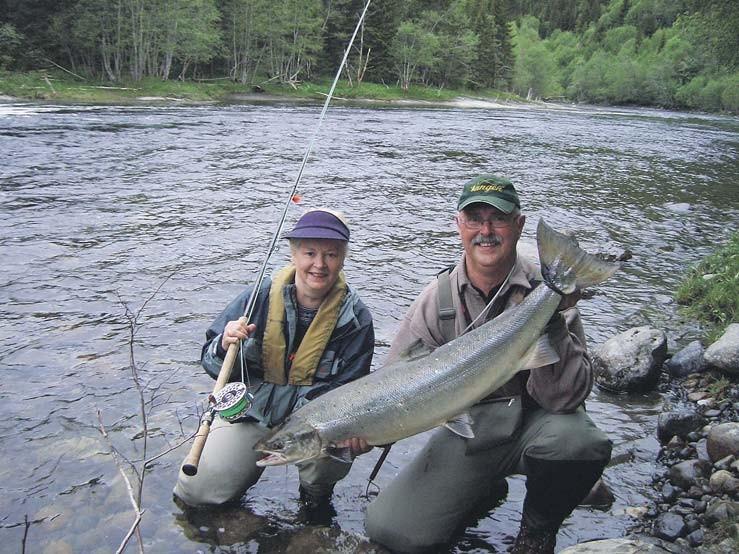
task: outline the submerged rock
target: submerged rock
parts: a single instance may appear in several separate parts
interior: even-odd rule
[[[657,539],[645,537],[646,538],[628,538],[601,540],[584,543],[573,546],[560,551],[560,554],[682,554],[692,551]]]

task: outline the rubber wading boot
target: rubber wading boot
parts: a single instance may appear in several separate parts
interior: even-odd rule
[[[511,554],[554,554],[554,548],[556,544],[557,529],[549,528],[537,529],[522,521],[520,530],[511,551]]]
[[[332,492],[320,495],[311,494],[301,486],[299,489],[299,501],[300,505],[299,514],[299,519],[310,525],[316,525],[329,526],[333,518],[337,515],[331,500],[332,496]]]

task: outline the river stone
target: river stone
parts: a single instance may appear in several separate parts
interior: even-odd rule
[[[720,339],[708,347],[705,353],[705,361],[712,366],[716,367],[729,374],[739,374],[739,323],[732,323],[727,328]]]
[[[593,367],[597,384],[604,389],[616,392],[639,392],[648,391],[654,388],[658,380],[660,371],[667,354],[667,338],[663,331],[644,326],[630,329],[611,338],[604,343],[593,352]]]
[[[735,495],[739,488],[739,480],[730,472],[726,470],[719,470],[712,474],[709,481],[710,486],[713,491],[719,494],[724,494]]]
[[[693,373],[698,373],[706,371],[708,366],[704,358],[704,349],[700,341],[696,340],[690,343],[684,348],[671,357],[665,364],[671,375],[679,378],[684,377]]]
[[[559,554],[683,554],[691,551],[652,537],[642,537],[640,538],[625,538],[601,540],[594,541],[578,544],[561,550]]]
[[[675,435],[682,439],[687,440],[687,435],[703,427],[706,423],[706,419],[691,407],[687,407],[659,414],[657,425],[657,435],[661,443],[668,443]]]
[[[697,547],[703,544],[704,538],[704,534],[703,530],[699,528],[693,531],[686,537],[691,547]]]
[[[679,462],[671,467],[669,473],[669,479],[675,485],[687,490],[696,485],[698,478],[705,478],[709,476],[712,468],[710,462],[703,460],[692,459]]]
[[[708,434],[706,447],[709,455],[712,461],[716,461],[730,455],[739,456],[739,423],[735,422],[727,422],[712,427]]]
[[[50,542],[45,546],[43,550],[43,554],[73,554],[74,550],[71,545],[67,542],[63,540],[55,540]]]
[[[580,502],[580,505],[591,506],[609,506],[614,502],[615,498],[607,485],[600,479],[598,479],[591,489],[585,499]]]
[[[653,534],[657,537],[673,542],[687,533],[687,529],[683,518],[678,514],[670,512],[666,512],[659,515],[654,522],[653,529]]]
[[[720,499],[712,500],[707,507],[704,516],[706,522],[711,525],[718,522],[736,518],[739,514],[739,503],[727,500]]]

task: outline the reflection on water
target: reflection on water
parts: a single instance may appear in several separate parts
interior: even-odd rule
[[[114,445],[133,463],[172,447],[196,427],[198,408],[213,385],[197,364],[203,332],[216,313],[254,277],[317,120],[317,106],[245,105],[170,107],[114,107],[5,104],[0,105],[0,220],[1,402],[0,441],[6,462],[0,468],[3,549],[17,550],[27,529],[28,551],[108,552],[117,547],[134,521],[125,484],[98,430],[98,410]],[[479,172],[503,172],[519,185],[528,222],[525,239],[531,242],[537,218],[575,232],[586,250],[629,249],[634,255],[619,274],[581,306],[591,346],[631,326],[647,324],[666,329],[674,347],[696,336],[697,329],[676,324],[673,290],[683,271],[728,237],[739,211],[736,183],[739,122],[734,118],[644,110],[569,109],[429,110],[337,108],[331,110],[300,187],[304,208],[325,205],[343,210],[352,222],[353,242],[346,272],[375,316],[378,344],[375,367],[381,364],[403,310],[431,277],[460,255],[451,214],[462,182]],[[371,548],[362,536],[366,483],[379,451],[360,457],[335,494],[336,517],[332,528],[315,529],[300,522],[295,468],[270,468],[239,506],[219,510],[183,511],[172,501],[171,490],[184,450],[180,448],[155,461],[145,480],[141,530],[147,547],[156,552],[205,550],[277,552],[289,549],[355,551]],[[608,510],[578,509],[559,534],[559,547],[580,541],[622,535],[630,522],[623,509],[647,502],[657,444],[653,432],[664,401],[659,395],[615,397],[594,391],[588,411],[615,442],[614,460],[604,475],[617,500]],[[512,477],[508,498],[460,536],[453,552],[504,551],[516,533],[525,481]],[[126,308],[135,312],[149,299],[138,321],[134,351],[147,398],[149,437],[144,453],[137,395],[130,376]],[[382,488],[423,442],[424,435],[397,443],[375,481]],[[274,267],[288,259],[284,247],[274,257]]]

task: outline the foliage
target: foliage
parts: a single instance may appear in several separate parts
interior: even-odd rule
[[[524,96],[530,96],[547,98],[561,95],[563,91],[557,80],[557,62],[553,54],[539,38],[538,30],[539,22],[535,17],[526,17],[521,21],[521,25],[515,29],[514,36],[516,47],[516,61],[513,80],[514,90]]]
[[[739,2],[732,0],[407,0],[373,0],[347,59],[344,76],[355,87],[366,81],[399,85],[408,92],[412,87],[497,89],[546,98],[565,97],[571,100],[599,103],[655,105],[664,107],[739,112],[736,82],[739,66]],[[325,79],[337,69],[366,0],[71,0],[0,0],[0,63],[0,67],[22,70],[62,67],[85,78],[121,83],[152,77],[170,79],[227,77],[243,85],[279,82],[295,87],[307,81]]]
[[[6,69],[12,66],[18,54],[23,41],[23,37],[11,23],[0,24],[0,69]]]
[[[685,306],[685,312],[690,316],[709,325],[708,339],[712,342],[720,336],[728,325],[739,321],[739,233],[734,233],[728,243],[706,258],[696,267],[690,270],[676,292],[676,301]]]

